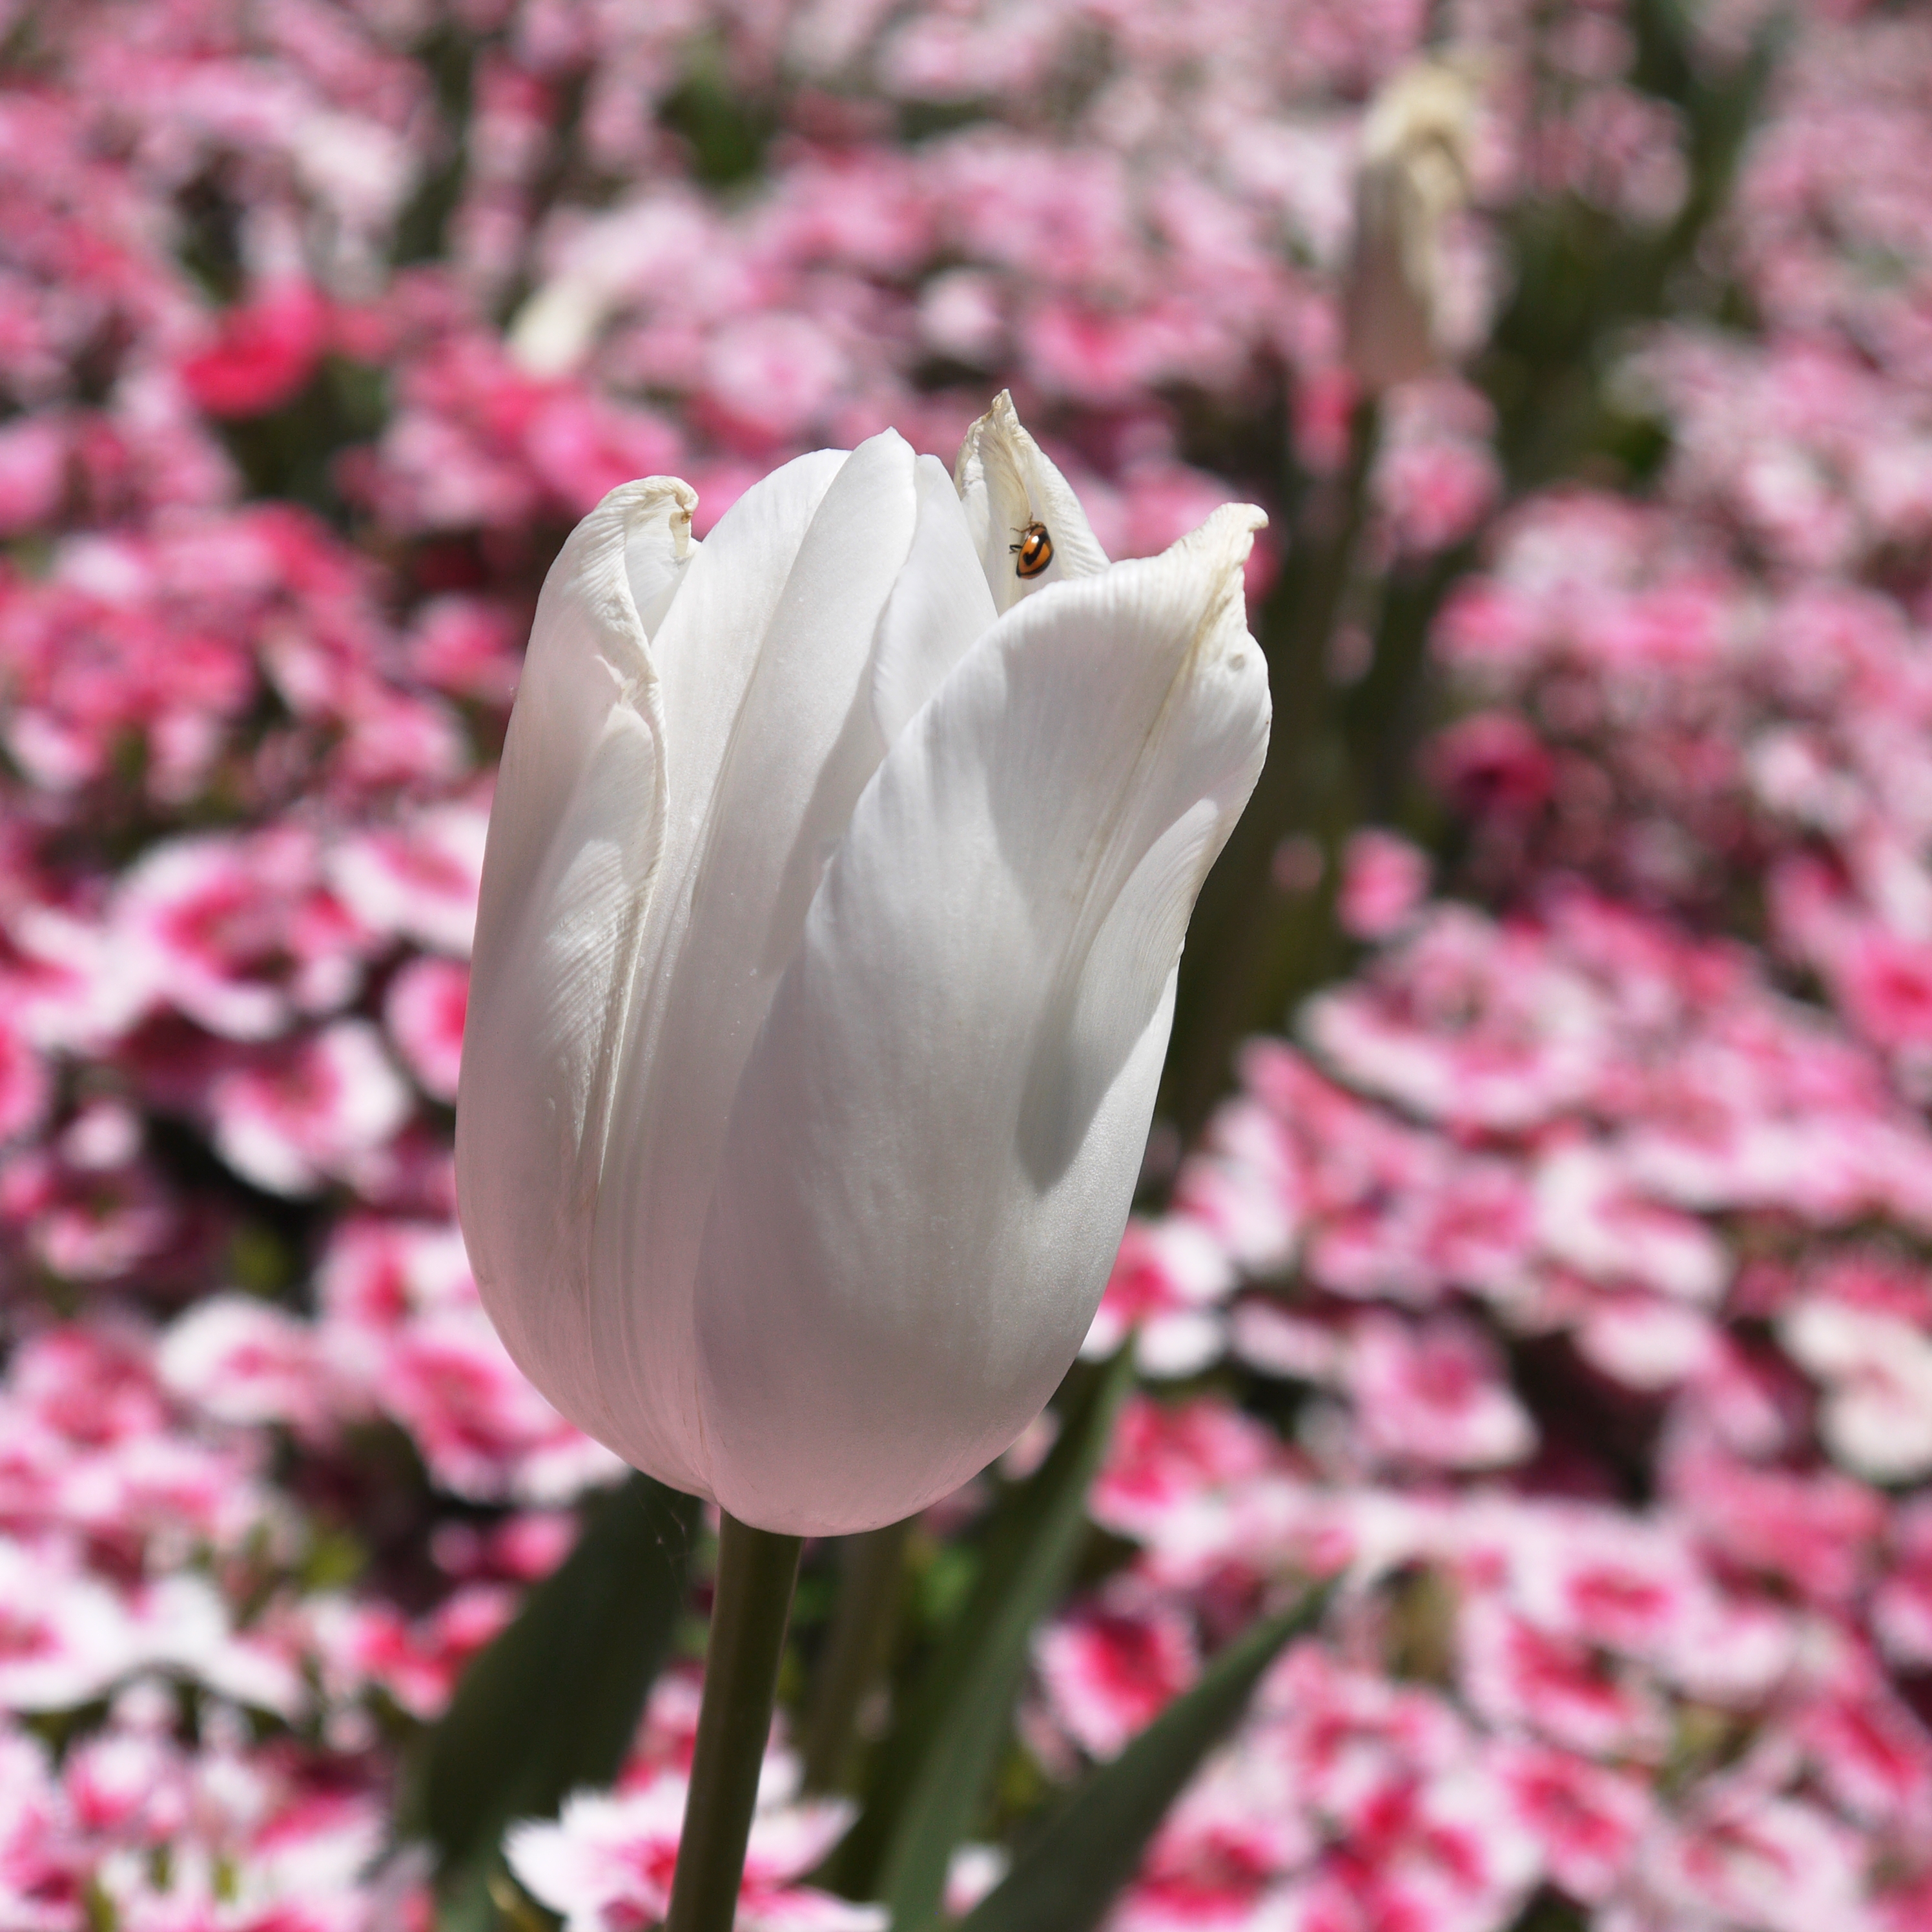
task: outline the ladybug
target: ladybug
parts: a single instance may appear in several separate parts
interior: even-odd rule
[[[1051,563],[1053,554],[1052,541],[1045,525],[1036,520],[1030,521],[1017,532],[1021,540],[1009,546],[1010,553],[1017,555],[1016,575],[1024,580],[1039,576]]]

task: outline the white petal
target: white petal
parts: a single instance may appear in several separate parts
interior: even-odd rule
[[[1009,392],[1002,391],[988,412],[968,429],[954,472],[971,534],[996,605],[1002,613],[1031,593],[1056,583],[1090,575],[1106,568],[1108,562],[1070,484],[1019,422]],[[1018,576],[1014,548],[1028,526],[1036,520],[1046,527],[1052,542],[1052,558],[1045,568],[1029,579]]]
[[[916,459],[917,518],[910,553],[880,619],[873,665],[872,699],[874,717],[884,743],[892,742],[966,651],[992,624],[997,615],[958,496],[942,464],[929,456]]]
[[[666,820],[660,694],[626,572],[626,547],[633,537],[674,552],[687,529],[690,494],[682,484],[653,478],[615,490],[571,536],[546,580],[502,762],[484,861],[458,1104],[458,1183],[465,1240],[486,1303],[512,1355],[547,1393],[559,1385],[558,1349],[582,1342],[580,1312],[590,1288],[589,1213],[602,1166],[615,1067]]]
[[[913,451],[890,431],[850,454],[803,458],[765,479],[724,516],[689,567],[652,647],[664,682],[669,806],[661,875],[637,970],[636,1012],[625,1038],[610,1148],[597,1204],[593,1304],[586,1312],[586,1358],[595,1368],[600,1408],[592,1430],[635,1466],[708,1494],[702,1424],[698,1412],[690,1299],[704,1220],[737,1080],[797,940],[824,865],[885,748],[871,712],[872,656],[881,614],[913,542],[917,505]],[[582,1424],[583,1409],[545,1388],[560,1408]]]
[[[690,535],[691,519],[699,501],[696,492],[678,478],[651,478],[635,487],[645,493],[630,523],[625,549],[626,572],[638,622],[646,638],[657,635],[689,565],[702,547]]]
[[[1243,625],[1240,570],[1261,513],[1232,507],[1161,558],[1124,564],[1025,602],[980,640],[895,744],[855,811],[741,1084],[704,1242],[698,1297],[698,1357],[716,1495],[725,1508],[763,1527],[830,1533],[892,1520],[957,1484],[1000,1451],[1040,1408],[1085,1336],[1126,1218],[1166,1044],[1179,945],[1196,891],[1258,776],[1268,728],[1265,667]]]

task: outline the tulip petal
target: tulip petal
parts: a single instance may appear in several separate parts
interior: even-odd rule
[[[689,568],[652,647],[664,681],[669,805],[661,877],[638,968],[637,1013],[626,1035],[607,1168],[596,1208],[596,1302],[588,1312],[585,1376],[594,1372],[604,1414],[622,1418],[596,1432],[637,1467],[706,1493],[690,1303],[704,1219],[738,1078],[797,940],[824,866],[885,748],[871,710],[873,654],[884,610],[913,543],[917,512],[914,452],[890,431],[850,454],[800,459],[756,487],[722,518]]]
[[[1020,422],[1009,392],[1002,391],[988,411],[968,429],[956,467],[956,479],[977,552],[998,609],[1002,612],[1042,588],[1103,571],[1108,564],[1070,484]],[[1052,558],[1044,569],[1028,579],[1018,575],[1015,547],[1028,525],[1036,521],[1046,526],[1052,544]]]
[[[658,589],[674,582],[687,542],[692,494],[682,482],[656,478],[614,490],[571,536],[546,580],[502,762],[484,862],[459,1096],[457,1177],[466,1244],[487,1305],[513,1357],[541,1386],[550,1386],[550,1307],[580,1304],[590,1284],[590,1222],[582,1204],[595,1196],[608,1132],[614,1069],[631,1004],[632,976],[662,848],[666,805],[660,694],[626,569],[626,548]]]
[[[997,615],[958,496],[943,465],[931,457],[920,457],[916,463],[917,517],[910,553],[881,616],[873,661],[872,699],[873,713],[884,743],[890,744],[974,642],[991,627]]]
[[[727,1509],[764,1528],[823,1533],[858,1529],[908,1514],[982,1467],[1035,1414],[1078,1349],[1125,1222],[1165,1048],[1180,944],[1196,893],[1258,776],[1268,730],[1266,668],[1244,627],[1240,570],[1261,513],[1235,506],[1160,557],[1118,565],[1014,608],[968,655],[894,745],[855,809],[740,1084],[700,1261],[697,1351],[714,1494]]]
[[[678,478],[647,479],[647,482],[661,486],[631,524],[625,546],[626,574],[639,623],[646,638],[656,635],[690,565],[703,547],[689,535],[691,519],[699,501],[696,491]]]

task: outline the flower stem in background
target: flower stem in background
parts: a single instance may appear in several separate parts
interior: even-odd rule
[[[914,1519],[908,1518],[876,1530],[842,1539],[840,1590],[816,1680],[802,1742],[804,1786],[808,1792],[831,1792],[842,1789],[852,1754],[854,1730],[867,1696],[880,1680],[888,1659],[903,1600],[905,1550]]]
[[[721,1520],[719,1560],[706,1658],[705,1687],[666,1932],[732,1932],[803,1539],[755,1529],[724,1514]]]

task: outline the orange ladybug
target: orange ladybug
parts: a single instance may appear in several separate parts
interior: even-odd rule
[[[1010,553],[1017,555],[1016,575],[1024,580],[1036,577],[1046,568],[1052,560],[1053,548],[1050,536],[1044,524],[1036,520],[1029,522],[1017,532],[1021,540],[1009,546]]]

